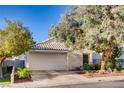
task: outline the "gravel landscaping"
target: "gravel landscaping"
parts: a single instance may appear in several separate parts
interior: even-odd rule
[[[106,73],[101,74],[97,71],[93,72],[86,72],[88,73],[82,72],[78,72],[76,73],[84,76],[87,78],[101,77],[105,77],[116,76],[124,76],[124,73],[123,73],[119,71],[118,72]]]

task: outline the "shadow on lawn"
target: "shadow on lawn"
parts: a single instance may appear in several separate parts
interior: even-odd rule
[[[0,84],[9,83],[10,81],[10,73],[8,73],[4,75],[2,79],[0,79]]]

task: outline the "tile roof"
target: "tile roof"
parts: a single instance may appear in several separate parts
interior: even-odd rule
[[[46,41],[41,43],[35,44],[32,48],[31,46],[31,50],[56,50],[63,51],[67,51],[69,49],[63,44],[65,43],[55,42],[54,40],[50,39]]]

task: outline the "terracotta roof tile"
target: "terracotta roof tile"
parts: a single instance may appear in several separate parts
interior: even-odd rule
[[[55,41],[48,40],[46,41],[41,43],[35,44],[32,48],[31,46],[31,50],[58,50],[67,51],[68,49],[64,44],[64,43],[55,42]]]

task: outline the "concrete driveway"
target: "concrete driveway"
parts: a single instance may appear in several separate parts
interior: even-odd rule
[[[20,83],[16,84],[18,83],[15,84],[4,86],[1,87],[26,87],[24,88],[31,87],[31,88],[34,87],[47,87],[54,86],[63,85],[67,84],[65,85],[71,84],[75,84],[76,82],[76,84],[84,81],[86,78],[82,75],[77,74],[73,72],[52,72],[50,73],[49,71],[49,75],[47,72],[47,77],[39,79],[40,80],[36,80],[32,82]]]

